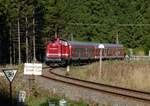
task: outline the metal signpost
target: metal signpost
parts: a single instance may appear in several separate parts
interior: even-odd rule
[[[12,104],[12,83],[17,71],[18,70],[12,69],[3,69],[3,71],[5,75],[9,82],[10,88],[9,87],[10,96],[10,100]]]
[[[102,44],[99,45],[100,54],[99,59],[99,65],[100,63],[99,67],[100,65],[99,70],[99,75],[101,78],[102,66],[102,50],[104,49],[104,45]]]

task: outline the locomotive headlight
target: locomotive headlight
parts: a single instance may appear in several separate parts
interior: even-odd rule
[[[58,56],[60,57],[61,55],[59,52]]]
[[[49,53],[47,53],[46,56],[49,56]]]

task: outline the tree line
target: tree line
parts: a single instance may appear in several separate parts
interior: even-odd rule
[[[51,39],[58,35],[65,39],[71,40],[72,39],[76,40],[93,42],[110,43],[121,43],[127,48],[137,49],[141,49],[147,54],[150,48],[150,15],[150,11],[149,0],[0,0],[0,63],[15,63],[29,62],[36,59],[40,60],[43,59],[44,48],[46,43]]]

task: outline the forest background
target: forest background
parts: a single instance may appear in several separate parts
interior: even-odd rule
[[[142,51],[144,55],[149,53],[150,47],[150,0],[0,0],[0,63],[13,63],[13,64],[32,61],[35,56],[39,60],[43,60],[43,56],[46,43],[57,35],[61,36],[61,38],[69,40],[75,40],[91,42],[110,43],[119,43],[124,45],[128,49],[132,49],[136,51]]]

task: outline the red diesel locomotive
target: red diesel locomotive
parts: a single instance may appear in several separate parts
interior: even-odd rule
[[[124,50],[123,45],[117,44],[105,44],[84,42],[70,41],[64,40],[57,38],[53,40],[49,42],[48,43],[46,49],[46,55],[45,60],[47,64],[58,63],[56,64],[62,65],[66,65],[71,63],[74,62],[91,61],[99,60],[100,56],[100,50],[102,54],[102,59],[124,59]],[[102,46],[103,46],[103,48],[99,47]]]

